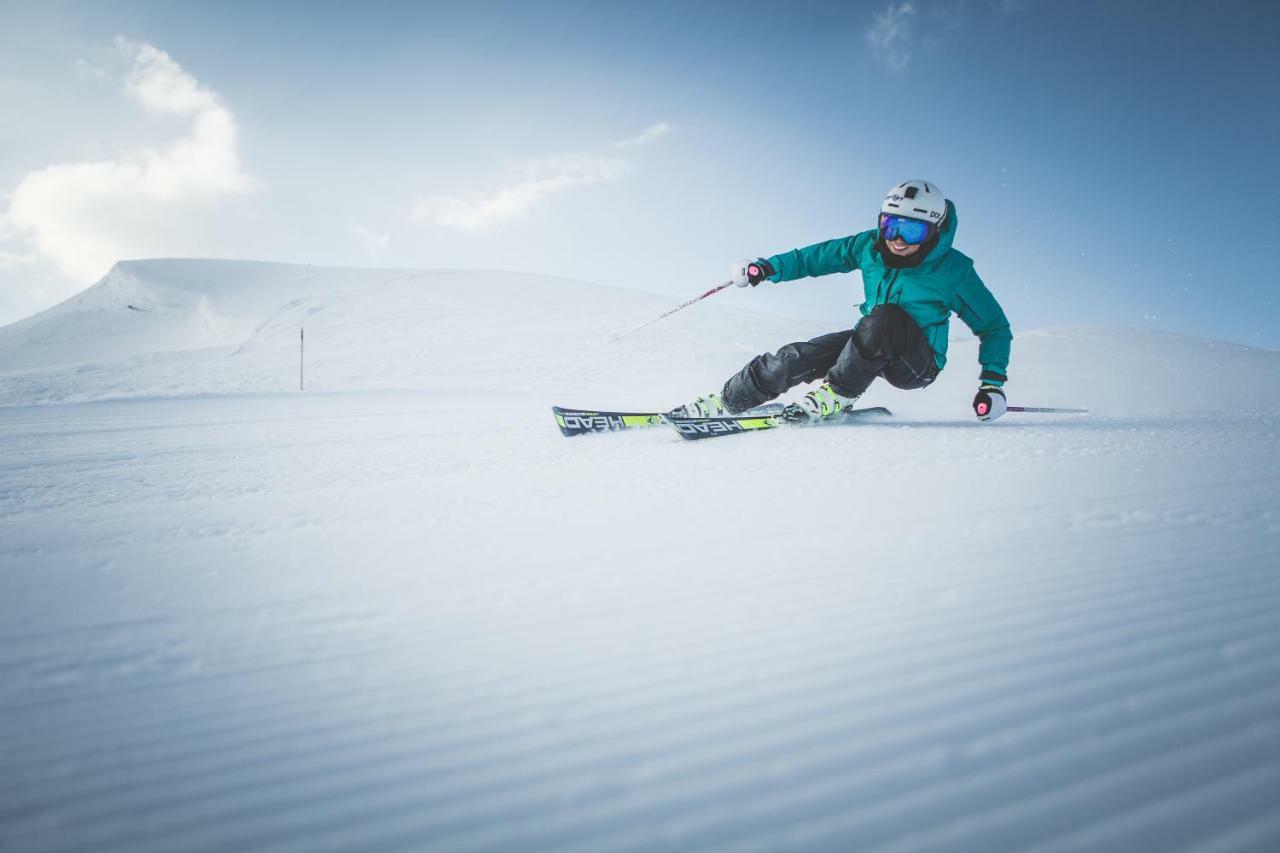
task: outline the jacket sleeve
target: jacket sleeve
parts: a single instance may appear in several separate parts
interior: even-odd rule
[[[770,257],[765,259],[776,272],[768,278],[775,283],[803,278],[850,272],[858,268],[857,261],[860,240],[866,240],[867,231],[853,236],[825,241]]]
[[[970,269],[956,292],[956,302],[952,307],[955,312],[980,340],[978,359],[982,368],[980,382],[1001,387],[1006,380],[1012,337],[1010,325],[1000,305],[987,288],[975,270]]]

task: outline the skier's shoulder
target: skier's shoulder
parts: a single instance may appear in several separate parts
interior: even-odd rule
[[[855,233],[848,238],[852,243],[856,243],[862,245],[874,246],[878,237],[878,230],[874,228]]]
[[[857,257],[860,267],[866,268],[868,260],[873,257],[873,250],[877,240],[878,232],[875,228],[849,235],[849,237],[845,238],[849,252]]]
[[[935,261],[935,268],[940,274],[958,280],[965,278],[974,267],[974,260],[956,248],[950,248]]]
[[[958,269],[966,269],[974,267],[974,261],[968,255],[953,247],[946,252],[943,257],[944,262]]]
[[[856,268],[866,268],[873,255],[872,251],[876,241],[877,232],[875,229],[822,241],[800,251],[807,253],[835,253],[843,257]]]

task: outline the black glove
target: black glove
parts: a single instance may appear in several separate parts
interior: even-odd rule
[[[998,419],[1007,411],[1007,403],[1003,390],[998,386],[983,384],[979,389],[973,401],[973,408],[979,420],[988,421]]]
[[[774,269],[766,260],[761,259],[754,261],[740,261],[732,265],[731,270],[732,281],[737,287],[755,286],[775,273]]]

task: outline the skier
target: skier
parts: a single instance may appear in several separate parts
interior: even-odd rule
[[[974,270],[973,260],[951,247],[957,228],[956,208],[934,183],[911,179],[893,187],[882,201],[877,228],[754,261],[739,261],[731,270],[734,285],[742,287],[861,270],[865,296],[859,322],[850,330],[830,333],[756,357],[725,383],[721,392],[707,394],[673,411],[693,418],[740,414],[777,397],[795,385],[824,377],[822,384],[785,409],[787,419],[818,420],[835,416],[852,405],[878,375],[900,389],[921,389],[932,383],[946,363],[950,314],[954,312],[980,339],[978,359],[982,367],[972,409],[981,421],[993,420],[1006,413],[1004,386],[1012,336],[1005,313]]]

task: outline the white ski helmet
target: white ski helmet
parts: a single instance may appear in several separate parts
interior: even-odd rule
[[[903,182],[893,187],[887,194],[882,202],[881,213],[893,214],[923,220],[939,226],[944,220],[946,215],[946,199],[938,185],[918,179]]]

